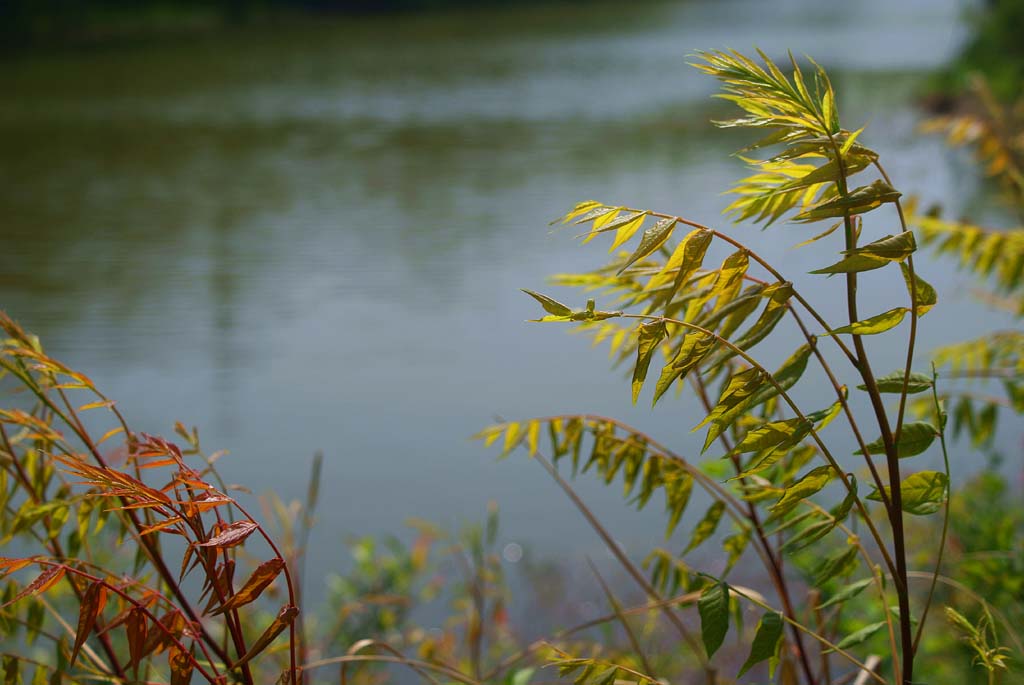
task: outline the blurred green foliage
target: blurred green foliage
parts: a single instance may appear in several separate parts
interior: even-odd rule
[[[39,46],[64,46],[70,43],[88,43],[128,38],[133,39],[163,34],[215,29],[226,25],[275,20],[284,15],[320,14],[324,13],[379,14],[403,11],[430,11],[454,7],[506,6],[518,4],[536,4],[544,0],[379,0],[1,0],[0,5],[0,52]],[[560,0],[564,2],[582,2],[587,0]]]
[[[1024,27],[1024,0],[989,0],[982,5],[972,10],[970,16],[973,34],[960,55],[940,77],[938,84],[939,88],[950,93],[959,93],[969,85],[971,74],[979,72],[985,75],[995,95],[1002,101],[1012,101],[1020,95],[1024,81],[1024,42],[1021,38],[1021,31]]]

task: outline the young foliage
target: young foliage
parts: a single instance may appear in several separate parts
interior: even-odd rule
[[[918,319],[938,305],[937,292],[914,267],[918,236],[933,245],[937,229],[916,235],[878,153],[865,146],[865,131],[842,128],[834,91],[825,71],[812,62],[806,72],[791,55],[785,71],[759,52],[756,60],[734,51],[701,53],[695,66],[723,83],[722,97],[744,110],[741,117],[715,123],[722,127],[755,129],[761,137],[742,151],[752,173],[730,190],[736,197],[726,210],[737,222],[827,224],[804,243],[837,239],[837,259],[810,272],[810,279],[839,275],[848,320],[831,325],[801,294],[802,287],[733,236],[674,214],[589,200],[574,207],[560,220],[585,226],[584,243],[614,230],[613,253],[640,234],[639,244],[590,273],[555,276],[558,285],[580,287],[592,295],[582,310],[527,290],[550,315],[540,320],[570,322],[608,344],[620,364],[632,358],[631,398],[636,402],[653,367],[660,368],[651,399],[657,404],[671,387],[691,384],[704,409],[693,430],[708,427],[702,451],[717,445],[727,466],[704,471],[643,433],[604,417],[566,416],[494,425],[479,434],[487,445],[501,440],[506,455],[526,440],[530,455],[544,455],[536,437],[547,426],[555,463],[568,456],[574,475],[592,470],[608,484],[621,474],[627,496],[639,485],[638,505],[645,505],[654,490],[664,490],[670,534],[681,521],[694,483],[711,496],[711,508],[689,520],[689,542],[679,556],[659,549],[648,560],[657,588],[690,588],[692,575],[681,557],[715,537],[720,521],[728,515],[738,531],[721,542],[729,557],[724,573],[705,586],[696,602],[707,659],[719,652],[730,624],[730,587],[724,577],[747,549],[762,562],[779,608],[760,602],[765,612],[751,638],[750,654],[739,675],[766,659],[779,666],[782,682],[811,684],[857,678],[910,685],[914,680],[915,653],[933,595],[918,598],[909,584],[908,558],[918,550],[934,552],[933,540],[908,540],[903,515],[928,516],[945,510],[950,487],[948,470],[915,470],[913,458],[939,445],[946,456],[945,422],[933,375],[913,370]],[[896,268],[906,287],[905,304],[866,318],[858,313],[857,281]],[[884,376],[875,376],[862,336],[896,336],[896,327],[906,321],[907,366]],[[773,372],[759,361],[756,346],[788,321],[806,341]],[[964,258],[965,264],[1016,285],[1024,265],[1009,246],[1004,253]],[[813,370],[835,394],[833,406],[812,411],[802,408],[791,393]],[[1019,375],[1020,339],[993,338],[985,369],[1012,364]],[[905,421],[909,396],[930,391],[936,421]],[[823,621],[821,611],[839,612],[854,599],[871,608],[860,623]],[[806,608],[794,599],[794,571],[795,567],[826,601]],[[859,448],[843,455],[822,431],[840,415],[842,428]],[[854,412],[843,381],[867,395],[868,413]],[[883,655],[884,669],[870,668],[855,652],[866,648]],[[943,248],[975,255],[963,237],[951,237]],[[843,365],[831,363],[820,348],[835,348]],[[874,227],[888,228],[896,217],[901,230],[884,235]],[[856,474],[872,487],[865,497],[858,490]],[[598,297],[609,299],[606,309],[595,308]],[[755,601],[746,593],[736,593],[735,601]],[[582,439],[593,436],[587,459]],[[894,208],[877,222],[873,212]],[[965,413],[959,424],[978,419]]]

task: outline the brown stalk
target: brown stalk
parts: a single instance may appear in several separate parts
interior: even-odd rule
[[[780,561],[775,555],[772,547],[766,536],[757,510],[753,502],[747,501],[747,516],[754,527],[759,543],[763,549],[772,581],[783,605],[783,610],[792,620],[797,618]],[[800,631],[790,625],[791,632],[805,677],[810,685],[817,682],[809,662]],[[693,375],[695,387],[706,413],[710,413],[712,409],[703,379],[698,370]],[[737,474],[742,473],[742,465],[739,457],[735,452],[727,436],[723,432],[718,437],[731,461]],[[746,479],[740,479],[741,486],[746,483]]]
[[[890,491],[890,503],[888,512],[893,538],[893,554],[895,561],[894,583],[896,588],[900,610],[900,631],[902,658],[901,679],[904,685],[912,685],[914,656],[912,646],[912,628],[909,602],[903,517],[900,468],[897,449],[882,399],[861,336],[857,334],[852,334],[856,358],[855,366],[862,376],[879,426],[885,450]],[[857,273],[851,272],[846,274],[847,306],[850,324],[860,321],[857,308]],[[829,136],[839,170],[839,176],[836,182],[838,194],[842,198],[849,197],[846,168],[841,150],[830,132]],[[849,211],[844,211],[845,242],[847,252],[857,247],[857,237]],[[871,457],[865,452],[864,458],[870,462]]]

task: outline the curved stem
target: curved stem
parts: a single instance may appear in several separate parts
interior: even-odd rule
[[[772,580],[783,606],[784,613],[796,620],[796,615],[786,580],[783,573],[780,561],[776,556],[766,536],[756,507],[753,502],[747,501],[747,515],[753,526],[759,543],[763,549],[763,556]],[[799,630],[791,627],[793,638],[801,665],[808,682],[812,684],[816,682]],[[693,376],[698,395],[707,413],[712,412],[712,406],[709,400],[704,382],[698,370]],[[723,433],[718,436],[731,460],[737,474],[742,473],[742,465],[727,436]],[[746,483],[746,478],[740,479],[741,486]]]
[[[857,360],[856,365],[864,381],[880,430],[885,450],[891,499],[888,511],[893,540],[893,554],[896,566],[894,577],[900,610],[900,629],[903,667],[902,680],[905,685],[912,685],[914,658],[912,644],[912,629],[906,573],[906,555],[903,518],[900,468],[896,443],[892,434],[886,413],[861,335],[852,335]],[[839,198],[849,198],[846,164],[839,146],[830,132],[829,139],[839,171],[836,186]],[[847,305],[850,324],[860,321],[857,309],[857,274],[849,271],[846,275],[847,291]],[[843,215],[844,222],[846,250],[851,251],[857,247],[857,235],[850,212],[846,210]],[[870,461],[871,456],[865,452],[864,459]]]
[[[649,435],[638,429],[617,419],[595,414],[564,414],[538,418],[534,420],[546,421],[580,419],[587,421],[596,421],[610,424],[636,435],[645,441],[649,447],[653,448],[660,457],[669,459],[677,463],[713,498],[723,501],[726,505],[726,511],[737,524],[744,528],[745,515],[741,502],[713,479],[691,464],[685,459],[668,448]]]
[[[787,279],[766,260],[753,250],[726,234],[694,221],[670,214],[651,211],[647,211],[648,215],[655,217],[674,220],[684,225],[710,232],[717,238],[739,249],[745,250],[749,256],[770,274],[779,282],[787,282]],[[825,331],[834,330],[833,326],[829,325],[815,308],[810,305],[795,289],[792,295]],[[850,362],[856,366],[856,358],[843,341],[837,336],[830,336]],[[644,210],[623,207],[623,211],[636,212]]]
[[[481,683],[455,669],[425,661],[396,656],[378,655],[360,655],[356,654],[322,659],[300,665],[303,672],[327,666],[361,662],[394,663],[437,672],[466,685],[482,685]]]
[[[818,642],[845,658],[864,672],[870,673],[873,678],[883,685],[886,685],[886,681],[854,656],[816,632],[782,614],[765,602],[749,595],[733,586],[729,586],[730,590],[740,597],[768,611],[780,613],[785,621]]]
[[[861,453],[867,455],[868,451],[858,425],[849,406],[846,394],[835,377],[830,365],[828,365],[816,343],[816,338],[810,334],[797,312],[792,307],[788,307],[790,312],[811,348],[834,390],[849,424]],[[866,459],[867,466],[880,495],[883,504],[888,511],[889,505],[889,497],[886,493],[881,477],[875,465],[870,459]]]
[[[569,637],[575,634],[613,621],[618,618],[618,614],[613,613],[602,616],[554,633],[545,640],[537,640],[519,652],[505,659],[484,675],[483,682],[493,682],[497,675],[525,659],[538,650],[548,645],[550,641],[559,640]],[[692,604],[698,601],[701,591],[685,593],[669,599],[653,601],[637,606],[621,610],[621,615],[626,616],[642,614],[668,606],[687,604]]]
[[[950,517],[950,465],[945,435],[944,421],[941,416],[942,408],[940,404],[936,386],[937,374],[933,363],[932,395],[940,428],[939,436],[947,482],[946,498],[943,515],[943,522],[933,576],[922,611],[913,644],[913,649],[916,654],[921,639],[930,608],[932,603],[937,582],[940,574],[947,537]]]
[[[660,594],[626,555],[619,545],[577,494],[546,458],[538,450],[534,457],[563,490],[623,567],[649,597],[660,600]],[[663,613],[697,657],[705,671],[709,668],[707,658],[701,645],[691,634],[669,605],[663,605]]]
[[[854,544],[867,565],[871,569],[873,582],[883,606],[892,655],[897,654],[896,636],[891,612],[885,609],[888,605],[883,578],[883,572],[874,562],[858,535],[841,521],[837,521],[836,528],[847,536],[847,540]],[[829,512],[815,502],[804,500],[807,505],[820,513],[831,516]],[[896,682],[900,682],[900,664],[898,659],[894,658],[892,660]]]
[[[677,325],[711,336],[737,354],[753,367],[759,370],[798,417],[804,421],[809,421],[801,410],[775,379],[773,375],[751,356],[737,346],[713,332],[697,325],[661,316],[629,314],[622,314],[621,317],[642,320],[660,320]],[[809,433],[824,457],[844,486],[847,492],[854,494],[855,504],[880,549],[887,566],[893,571],[896,567],[886,549],[881,536],[862,501],[855,493],[847,475],[832,455],[816,430],[812,427]]]

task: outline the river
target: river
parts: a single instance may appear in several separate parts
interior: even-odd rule
[[[345,564],[345,536],[399,531],[414,516],[452,526],[482,517],[489,499],[499,502],[503,519],[502,540],[577,562],[601,546],[556,487],[523,455],[501,462],[468,437],[499,415],[512,418],[572,411],[599,412],[628,419],[691,454],[698,444],[688,431],[699,419],[692,401],[665,401],[654,411],[630,405],[628,381],[609,367],[605,353],[559,326],[524,324],[538,309],[518,288],[543,289],[546,275],[597,266],[606,248],[577,245],[571,231],[551,233],[546,223],[579,200],[592,199],[670,211],[722,227],[723,190],[744,171],[731,153],[750,139],[716,131],[707,121],[724,110],[709,99],[717,84],[685,64],[696,50],[729,47],[811,55],[832,72],[847,128],[869,124],[863,140],[881,152],[898,186],[956,214],[983,202],[976,172],[966,157],[916,133],[915,93],[928,72],[952,58],[967,33],[955,0],[836,2],[695,1],[606,3],[301,22],[165,41],[26,57],[0,64],[0,135],[4,162],[0,170],[0,305],[42,337],[50,352],[86,373],[116,399],[136,429],[168,434],[175,419],[199,427],[206,449],[231,451],[220,463],[228,480],[290,499],[303,495],[314,451],[326,454],[313,562],[319,571]],[[923,319],[924,350],[1006,323],[972,303],[969,279],[951,273],[949,263],[923,262],[918,271],[937,285],[948,316]],[[795,252],[788,248],[809,236],[806,228],[783,224],[765,232],[744,225],[730,229],[794,276],[833,261],[836,245]],[[631,549],[641,553],[660,540],[660,513],[632,514],[614,489],[581,479],[580,491]],[[864,278],[862,312],[883,311],[902,289],[895,280]],[[903,334],[874,344],[883,372],[901,365]],[[833,282],[808,278],[813,300],[834,313]],[[765,358],[778,360],[798,344],[787,332]]]

